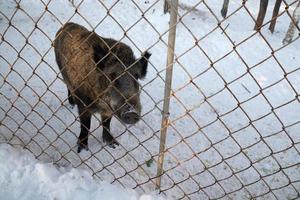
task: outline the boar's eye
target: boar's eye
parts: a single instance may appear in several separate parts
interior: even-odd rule
[[[119,81],[118,79],[114,81],[114,85],[117,87],[119,87],[121,85],[120,80]]]
[[[139,74],[138,73],[134,73],[133,75],[136,80],[139,78]]]

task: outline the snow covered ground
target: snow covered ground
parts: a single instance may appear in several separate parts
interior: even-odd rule
[[[136,189],[140,192],[153,191],[156,172],[164,81],[169,15],[163,15],[163,1],[149,0],[145,1],[115,0],[75,0],[73,6],[68,0],[21,0],[18,7],[14,0],[0,0],[0,31],[2,38],[0,45],[0,141],[23,146],[31,150],[36,157],[44,161],[53,162],[61,166],[71,166],[84,168],[97,178],[119,185]],[[253,31],[254,22],[249,13],[256,17],[259,5],[256,0],[247,0],[244,8],[240,0],[230,1],[228,14],[229,18],[222,22],[220,11],[222,4],[220,0],[188,0],[180,2],[187,6],[198,5],[192,12],[180,8],[181,20],[177,27],[176,50],[176,60],[172,87],[174,96],[171,98],[170,119],[164,168],[166,172],[163,176],[161,190],[171,198],[209,199],[222,197],[226,194],[228,199],[248,199],[259,196],[263,199],[291,199],[299,197],[300,185],[300,106],[299,102],[300,84],[300,59],[299,55],[300,43],[299,39],[283,48],[282,40],[290,22],[289,16],[285,13],[278,18],[274,34],[269,33],[266,25],[259,34]],[[152,53],[151,62],[146,79],[141,82],[142,90],[143,120],[134,126],[126,127],[113,118],[112,133],[120,144],[116,150],[103,145],[101,138],[100,116],[96,115],[93,120],[88,152],[76,153],[76,139],[79,132],[79,126],[76,109],[71,109],[66,100],[66,87],[58,76],[58,70],[51,45],[57,30],[67,21],[73,21],[81,24],[103,36],[119,39],[131,46],[137,56],[147,48]],[[266,17],[266,21],[270,20],[275,0],[270,0]],[[281,5],[280,13],[284,11],[285,6]]]
[[[143,195],[139,196],[134,190],[121,188],[108,183],[93,179],[91,175],[87,171],[76,169],[58,168],[49,162],[48,164],[37,161],[32,154],[20,148],[15,148],[6,144],[0,144],[0,199],[5,200],[31,200],[35,199],[42,200],[95,200],[103,199],[108,200],[163,200],[163,198],[157,195]]]

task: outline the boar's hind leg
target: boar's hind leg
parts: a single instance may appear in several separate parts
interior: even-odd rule
[[[103,132],[102,136],[103,140],[103,142],[104,142],[110,146],[108,147],[115,148],[117,144],[118,146],[119,144],[113,137],[110,133],[110,127],[111,117],[106,117],[102,116]]]
[[[81,131],[78,140],[77,145],[78,143],[78,148],[77,152],[80,153],[82,149],[84,149],[88,150],[88,137],[91,121],[91,112],[85,107],[81,104],[78,105],[79,111],[81,127]]]

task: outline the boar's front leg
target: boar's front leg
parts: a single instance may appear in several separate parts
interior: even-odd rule
[[[72,94],[68,88],[68,100],[71,106],[73,107],[75,104],[74,98]]]
[[[104,142],[110,146],[108,147],[115,148],[117,144],[118,146],[119,144],[113,137],[110,133],[110,129],[111,117],[107,117],[102,115],[103,135],[102,133],[103,142]]]
[[[78,143],[78,148],[77,152],[80,153],[82,149],[84,149],[88,150],[88,137],[91,121],[91,112],[82,105],[79,104],[78,106],[79,110],[79,114],[81,126],[81,130],[80,135],[79,134],[77,145]]]

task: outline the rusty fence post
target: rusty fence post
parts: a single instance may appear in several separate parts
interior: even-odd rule
[[[174,59],[174,50],[175,46],[176,30],[177,21],[178,5],[178,0],[174,0],[170,1],[170,23],[169,27],[168,46],[167,58],[166,71],[165,83],[164,98],[161,128],[159,154],[158,160],[157,175],[156,185],[156,189],[159,189],[161,184],[161,177],[163,173],[163,169],[164,155],[166,138],[168,125],[169,123],[169,108],[171,93],[172,78]]]

